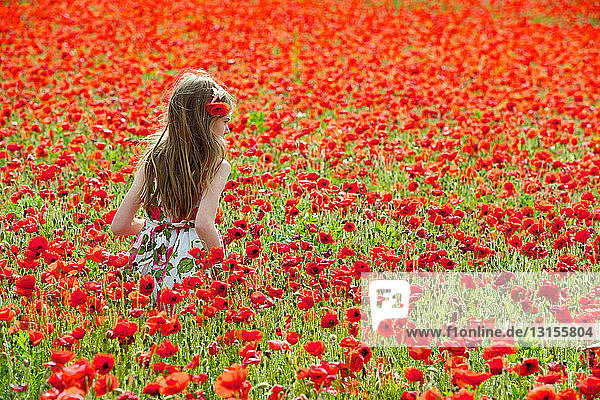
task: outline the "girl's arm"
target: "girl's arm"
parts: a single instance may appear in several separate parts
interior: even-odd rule
[[[138,195],[144,184],[144,173],[143,168],[140,168],[134,179],[134,181],[130,189],[123,200],[113,219],[111,226],[111,230],[115,236],[126,235],[138,235],[143,228],[145,221],[139,218],[134,218],[141,205]]]
[[[206,252],[209,253],[211,248],[216,247],[223,247],[223,244],[215,225],[215,221],[217,209],[220,197],[231,171],[231,165],[224,159],[204,196],[200,202],[195,220],[195,227],[199,237],[207,245]]]

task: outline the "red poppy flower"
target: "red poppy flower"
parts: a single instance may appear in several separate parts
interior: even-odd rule
[[[180,393],[187,388],[190,382],[191,378],[189,374],[185,372],[175,372],[165,377],[159,377],[158,381],[157,381],[159,389],[159,394],[166,396],[172,395]]]
[[[85,398],[86,394],[86,390],[84,390],[80,388],[75,386],[71,386],[58,393],[53,397],[49,397],[49,398],[54,399],[58,398],[60,396],[61,400],[63,399],[68,400],[77,400]]]
[[[62,370],[62,380],[65,386],[65,387],[76,386],[86,390],[90,387],[93,380],[96,374],[95,368],[93,366],[86,358],[80,358],[72,364],[65,366]]]
[[[223,247],[212,247],[209,253],[208,260],[211,265],[216,265],[214,264],[221,263],[224,259],[224,251]]]
[[[155,362],[151,367],[154,372],[160,374],[165,370],[168,364],[164,362],[160,361],[161,362]]]
[[[220,117],[225,116],[229,113],[230,109],[230,108],[229,104],[221,102],[217,102],[213,103],[207,103],[206,106],[207,111],[209,115],[214,116],[218,116]]]
[[[494,357],[487,360],[486,359],[486,363],[490,369],[490,373],[493,375],[501,374],[503,371],[505,367],[505,363],[504,359],[500,356],[496,357]]]
[[[88,296],[86,292],[80,288],[75,288],[71,294],[71,295],[69,299],[69,305],[72,307],[76,307],[82,304],[86,303]]]
[[[344,224],[343,228],[346,232],[350,233],[356,230],[356,226],[353,222],[349,222],[349,221]]]
[[[430,388],[419,396],[416,400],[442,400],[443,397],[438,388],[433,387],[431,388]]]
[[[354,348],[358,346],[360,343],[357,339],[351,336],[347,336],[343,338],[342,339],[339,344],[340,347],[350,348]]]
[[[220,281],[213,281],[210,287],[212,296],[225,296],[227,293],[227,283]]]
[[[409,354],[410,357],[415,360],[422,361],[427,360],[431,354],[432,350],[430,347],[417,346],[415,347],[410,347],[408,348]]]
[[[200,364],[201,359],[200,358],[200,354],[195,354],[192,358],[192,360],[182,369],[193,369],[199,366]]]
[[[541,385],[536,387],[535,387],[529,391],[526,400],[556,400],[556,393],[553,387],[549,385]]]
[[[372,356],[372,351],[370,347],[364,344],[360,344],[355,350],[356,351],[362,355],[364,359],[364,362],[367,363],[371,360]]]
[[[358,372],[363,369],[364,363],[364,358],[359,352],[355,351],[352,351],[348,353],[347,357],[347,361],[348,369],[352,372]]]
[[[310,296],[301,296],[298,303],[298,308],[301,310],[307,310],[313,307],[314,305],[314,299]]]
[[[548,374],[542,375],[536,377],[536,382],[539,382],[545,384],[553,384],[562,380],[563,378],[562,374],[559,372],[549,372]]]
[[[271,340],[267,342],[270,350],[274,351],[291,350],[289,343],[285,341],[279,340]]]
[[[227,308],[229,306],[230,302],[228,298],[225,298],[218,296],[216,297],[215,297],[212,304],[219,310],[223,310]]]
[[[321,366],[311,366],[309,369],[308,374],[308,378],[312,380],[313,383],[319,386],[325,385],[324,384],[326,379],[328,378],[329,374],[326,368],[325,368]]]
[[[574,321],[574,319],[571,313],[568,305],[563,305],[565,306],[552,306],[550,307],[550,311],[556,318],[559,323],[570,323]]]
[[[65,364],[74,359],[75,355],[75,354],[70,351],[51,349],[51,355],[50,360],[58,364]]]
[[[114,366],[115,360],[112,354],[99,353],[94,356],[93,360],[93,364],[97,372],[102,375],[106,374],[110,372]]]
[[[514,368],[517,373],[521,376],[527,376],[536,373],[540,371],[539,366],[539,360],[536,358],[527,358],[522,364],[517,364]]]
[[[589,398],[593,398],[595,396],[600,393],[600,378],[592,377],[586,377],[577,383],[577,387],[578,387],[581,393]]]
[[[319,231],[318,235],[318,239],[319,243],[324,244],[331,244],[335,243],[335,241],[332,236],[330,231],[326,233],[322,231]]]
[[[585,229],[581,229],[575,233],[574,240],[581,243],[585,243],[591,236],[591,234],[593,231],[592,229],[584,228]]]
[[[418,392],[414,391],[404,391],[401,396],[401,400],[417,400],[418,394]]]
[[[345,317],[346,321],[352,323],[360,321],[362,317],[362,315],[361,311],[359,307],[351,307],[346,310]]]
[[[284,390],[285,388],[281,385],[274,385],[271,389],[271,393],[268,398],[267,400],[283,400],[284,396]]]
[[[218,311],[219,310],[215,307],[211,305],[207,304],[206,303],[203,307],[203,315],[209,318],[211,318],[215,316]]]
[[[299,340],[299,335],[297,332],[289,331],[287,332],[286,333],[286,341],[292,345],[295,345]]]
[[[11,322],[16,314],[16,312],[9,306],[2,306],[4,307],[0,307],[0,321]]]
[[[168,305],[172,305],[177,304],[183,300],[182,296],[178,291],[167,288],[163,289],[160,295],[160,301],[163,303]]]
[[[152,382],[148,384],[142,389],[142,394],[147,394],[153,396],[158,396],[160,393],[160,387],[159,383],[155,382]]]
[[[253,342],[262,340],[263,334],[260,330],[250,330],[242,329],[240,332],[239,336],[243,342]]]
[[[366,273],[371,271],[371,269],[370,265],[366,263],[367,262],[360,260],[358,260],[354,262],[352,270],[353,276],[356,278],[360,278],[363,273]]]
[[[477,387],[486,380],[493,376],[489,373],[481,373],[475,372],[465,369],[453,369],[452,372],[452,380],[455,384],[461,388],[465,388],[468,386]]]
[[[450,357],[444,362],[444,371],[448,374],[450,374],[452,370],[459,369],[469,369],[467,361],[467,359],[463,356],[454,355]]]
[[[577,400],[580,398],[577,392],[572,388],[568,388],[560,391],[557,395],[557,400]]]
[[[424,377],[424,375],[422,371],[418,369],[413,367],[410,367],[405,370],[404,375],[408,382],[414,382],[423,381]]]
[[[97,396],[101,397],[106,394],[116,389],[119,385],[119,381],[113,374],[108,374],[98,377],[94,383],[93,387],[95,392]]]
[[[265,302],[267,299],[267,297],[260,291],[254,291],[250,297],[250,301],[254,304],[259,305],[265,303]]]
[[[125,319],[119,319],[112,330],[112,332],[115,336],[119,338],[128,338],[133,336],[138,330],[138,325],[134,322],[129,321]]]
[[[321,321],[320,326],[324,328],[331,329],[338,325],[339,324],[339,320],[337,314],[331,312],[327,312],[323,317]]]
[[[377,333],[383,337],[386,338],[391,337],[395,332],[392,321],[388,319],[381,321],[380,322],[377,328]]]
[[[303,347],[306,352],[312,355],[320,358],[323,354],[324,353],[326,348],[324,343],[323,342],[319,340],[320,341],[313,341],[306,343]]]
[[[482,357],[486,360],[498,356],[504,355],[515,354],[517,350],[515,346],[511,344],[505,343],[496,343],[498,344],[491,345],[487,347],[483,350]]]
[[[33,291],[36,287],[36,279],[34,275],[26,275],[16,280],[15,285],[16,289],[16,293],[21,296],[27,297],[31,297]]]
[[[28,249],[38,254],[40,254],[44,252],[48,247],[48,240],[43,236],[39,235],[30,239],[28,245]]]
[[[219,375],[213,386],[216,394],[222,398],[230,398],[234,397],[239,398],[245,398],[244,394],[247,394],[251,386],[250,383],[246,379],[248,372],[245,368],[237,364],[236,363]]]
[[[86,334],[86,330],[84,328],[80,327],[77,327],[73,329],[72,333],[70,334],[78,340],[80,340],[84,338]]]
[[[144,295],[149,296],[154,291],[155,283],[154,277],[151,275],[146,275],[140,278],[139,287],[139,292]]]
[[[544,297],[548,299],[551,303],[555,303],[559,301],[560,297],[560,289],[557,285],[550,283],[543,283],[540,287],[538,291],[538,296]]]
[[[182,327],[180,322],[179,321],[178,314],[176,314],[171,318],[169,319],[164,321],[160,328],[161,334],[164,336],[175,334],[181,331]]]
[[[139,400],[139,396],[136,394],[130,391],[124,391],[123,393],[118,396],[117,396],[116,400]]]
[[[150,316],[147,320],[146,322],[146,326],[149,330],[149,335],[154,335],[157,331],[161,329],[163,325],[167,322],[166,312],[165,311],[161,311],[161,312],[155,315]]]
[[[164,358],[165,357],[170,357],[178,353],[178,346],[177,344],[173,344],[169,339],[166,339],[165,341],[157,346],[155,350],[156,354]]]
[[[246,253],[247,257],[251,259],[255,259],[259,257],[261,253],[262,249],[257,245],[252,243],[247,245],[246,249]]]
[[[39,345],[42,341],[44,337],[44,336],[43,332],[36,330],[32,330],[28,331],[30,345],[35,347]]]

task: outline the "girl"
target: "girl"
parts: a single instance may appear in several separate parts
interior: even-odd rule
[[[160,289],[173,287],[175,282],[181,283],[186,276],[195,274],[195,265],[189,251],[194,247],[203,248],[208,253],[214,247],[223,247],[222,237],[214,226],[218,202],[231,170],[231,166],[224,158],[226,154],[226,144],[224,136],[229,130],[227,125],[234,102],[233,97],[204,72],[205,71],[183,73],[168,103],[166,125],[159,138],[156,134],[137,165],[133,183],[114,216],[111,226],[114,235],[138,235],[130,251],[130,264],[127,272],[153,276],[155,280],[153,295],[155,300]],[[133,217],[143,204],[146,220]],[[218,273],[218,268],[213,268],[212,274]]]

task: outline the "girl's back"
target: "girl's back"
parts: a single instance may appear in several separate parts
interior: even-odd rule
[[[161,288],[171,287],[197,272],[194,260],[190,253],[193,248],[209,251],[215,247],[223,247],[223,240],[214,223],[219,199],[232,167],[224,158],[226,154],[226,144],[224,136],[228,131],[227,124],[234,100],[228,93],[205,74],[183,74],[169,101],[166,125],[160,136],[156,135],[138,164],[134,182],[114,218],[111,227],[115,234],[138,234],[130,251],[130,263],[127,272],[142,276],[149,274],[153,276],[156,284],[153,292],[155,297]],[[146,219],[142,220],[134,218],[135,212],[143,205]]]
[[[168,222],[172,222],[193,221],[193,219],[186,219],[185,215],[181,214],[177,217],[172,217],[164,206],[159,194],[157,194],[156,199],[145,209],[145,213],[146,219],[148,219],[159,222],[161,221]],[[197,201],[192,211],[193,216],[197,214],[200,201]],[[152,190],[157,191],[156,176],[153,180],[154,189]]]

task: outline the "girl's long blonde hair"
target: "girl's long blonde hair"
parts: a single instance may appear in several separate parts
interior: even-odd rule
[[[192,213],[214,177],[226,154],[226,144],[223,138],[212,133],[211,128],[214,121],[220,117],[208,115],[206,104],[212,102],[225,102],[233,109],[235,102],[234,98],[222,88],[205,72],[201,70],[182,74],[175,87],[169,100],[164,128],[159,137],[160,129],[152,136],[149,144],[136,167],[136,174],[139,169],[144,168],[144,185],[139,196],[148,215],[152,205],[158,205],[160,199],[161,208],[172,217],[187,220],[193,219]]]

